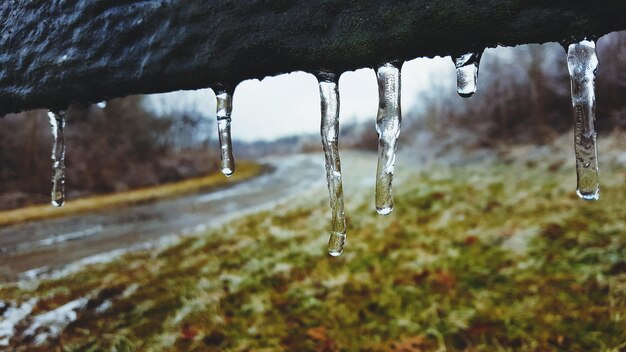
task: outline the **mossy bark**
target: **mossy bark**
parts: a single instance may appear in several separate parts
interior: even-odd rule
[[[323,70],[338,72],[425,56],[457,54],[492,46],[547,42],[602,34],[626,28],[626,2],[622,0],[587,1],[577,0],[436,0],[391,1],[387,0],[211,0],[7,0],[0,3],[0,115],[35,108],[63,108],[72,103],[88,103],[131,94],[164,92],[173,90],[235,85],[242,80],[301,70],[314,73]]]

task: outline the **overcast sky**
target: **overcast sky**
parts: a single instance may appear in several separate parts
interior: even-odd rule
[[[262,80],[248,80],[239,84],[235,91],[233,101],[232,128],[233,138],[248,141],[263,139],[268,140],[295,134],[318,132],[320,121],[320,106],[318,85],[315,76],[302,72],[296,72],[273,77],[269,77]],[[373,126],[377,110],[378,98],[375,73],[372,69],[361,69],[356,71],[343,73],[339,80],[340,98],[340,115],[342,123],[370,120]],[[428,88],[430,78],[434,73],[449,80],[452,88],[455,83],[454,67],[450,57],[430,59],[417,59],[404,63],[402,71],[402,110],[409,110],[416,102],[416,96],[420,90]],[[182,91],[149,96],[148,104],[155,112],[165,114],[174,112],[195,111],[203,114],[210,119],[215,119],[215,95],[212,90]]]

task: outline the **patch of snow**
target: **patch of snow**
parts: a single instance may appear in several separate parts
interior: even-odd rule
[[[106,300],[102,303],[95,309],[96,313],[100,314],[104,313],[110,309],[113,305],[111,300]]]
[[[78,272],[88,265],[103,264],[108,263],[130,252],[148,249],[154,247],[154,243],[140,243],[140,244],[132,246],[126,248],[122,248],[102,253],[87,257],[67,265],[59,269],[49,272],[45,267],[33,270],[38,270],[36,276],[26,277],[22,274],[22,280],[18,284],[20,285],[38,280],[47,279],[57,279],[62,278],[74,273]]]
[[[49,270],[50,269],[46,266],[42,267],[41,267],[29,270],[19,275],[22,280],[34,280],[41,275]]]
[[[138,289],[140,287],[139,284],[134,283],[134,284],[129,285],[124,291],[121,296],[123,298],[127,298],[134,294]]]
[[[82,230],[50,237],[37,242],[35,243],[42,246],[47,246],[59,243],[65,242],[82,238],[92,236],[99,233],[104,229],[102,225],[98,225],[93,227]]]
[[[24,333],[27,336],[31,336],[35,335],[34,343],[37,345],[41,345],[48,339],[58,337],[67,325],[76,320],[78,316],[77,312],[85,307],[89,299],[88,297],[81,297],[81,298],[71,301],[53,310],[34,317],[32,323]]]
[[[9,308],[5,311],[0,320],[0,346],[8,346],[11,338],[15,333],[14,329],[16,325],[28,315],[29,315],[37,302],[37,298],[32,298],[19,306]],[[2,302],[2,308],[9,304]]]
[[[95,235],[103,231],[104,227],[101,225],[98,225],[82,230],[56,235],[52,235],[49,237],[40,240],[22,243],[17,245],[13,247],[8,247],[2,248],[7,251],[20,250],[30,249],[34,248],[39,247],[49,246],[65,242],[76,240]]]

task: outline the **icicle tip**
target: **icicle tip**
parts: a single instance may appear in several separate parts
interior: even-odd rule
[[[58,200],[56,199],[51,201],[51,205],[53,205],[55,207],[63,207],[65,203],[63,198]]]
[[[234,173],[234,169],[233,169],[229,167],[223,167],[221,170],[222,173],[227,177],[231,177]]]
[[[340,233],[332,233],[329,242],[328,248],[328,252],[331,256],[335,257],[340,256],[343,252],[346,240],[346,234]]]
[[[589,193],[583,192],[580,190],[576,190],[576,193],[578,196],[580,198],[587,201],[595,201],[599,200],[599,189],[594,192]]]
[[[380,208],[377,207],[376,210],[379,215],[386,215],[390,214],[393,210],[393,206],[389,206]]]

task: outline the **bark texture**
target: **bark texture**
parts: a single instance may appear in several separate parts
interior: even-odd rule
[[[62,109],[72,103],[90,103],[124,95],[221,86],[232,87],[244,79],[258,78],[299,70],[315,73],[321,70],[338,72],[425,56],[457,54],[492,46],[547,42],[602,35],[612,31],[626,29],[626,0],[584,1],[578,0],[324,0],[4,0],[0,4],[0,115],[35,108]]]

